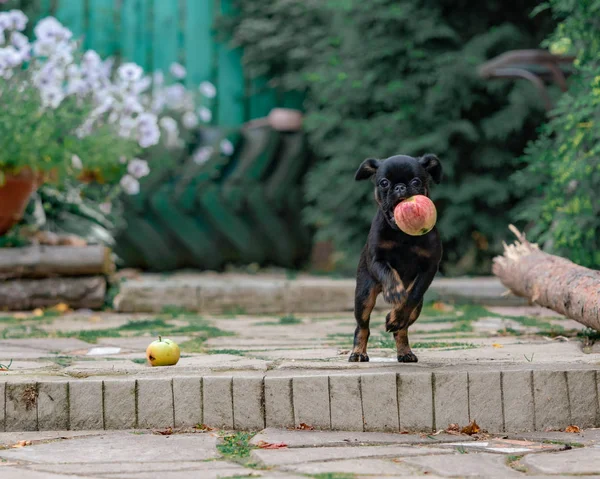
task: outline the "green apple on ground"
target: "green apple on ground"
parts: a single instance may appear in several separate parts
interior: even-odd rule
[[[180,350],[178,345],[172,340],[159,336],[159,339],[152,342],[148,347],[146,351],[146,357],[149,363],[153,366],[167,366],[176,365],[180,358]]]

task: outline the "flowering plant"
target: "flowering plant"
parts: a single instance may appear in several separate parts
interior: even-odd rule
[[[14,173],[27,168],[48,178],[72,178],[100,183],[119,183],[132,194],[139,190],[138,179],[150,172],[146,161],[135,158],[142,150],[158,143],[160,138],[158,119],[143,99],[143,94],[150,87],[151,81],[143,76],[142,68],[134,64],[122,64],[113,76],[111,62],[102,60],[95,51],[80,52],[79,43],[72,39],[72,33],[53,17],[45,17],[34,28],[35,39],[32,43],[22,32],[26,26],[28,19],[20,10],[0,13],[0,123],[0,185],[5,173]]]

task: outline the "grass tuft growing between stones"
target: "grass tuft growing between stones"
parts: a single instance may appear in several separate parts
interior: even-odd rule
[[[249,432],[236,432],[232,434],[222,434],[222,443],[217,446],[218,451],[227,459],[237,461],[245,459],[249,457],[253,446],[250,445],[250,440],[254,437],[255,433]]]

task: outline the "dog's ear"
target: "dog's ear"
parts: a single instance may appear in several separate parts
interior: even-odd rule
[[[419,162],[429,174],[432,178],[435,183],[438,184],[441,182],[442,176],[442,169],[440,161],[436,155],[432,154],[426,154],[418,159]]]
[[[355,180],[358,181],[368,179],[374,175],[381,164],[381,161],[373,158],[370,158],[363,161],[357,171],[355,175]]]

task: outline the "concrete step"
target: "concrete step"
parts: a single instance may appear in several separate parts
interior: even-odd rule
[[[351,279],[335,279],[302,275],[294,279],[276,275],[254,275],[199,273],[180,273],[171,276],[145,275],[124,282],[115,300],[115,309],[120,312],[159,312],[168,306],[175,306],[207,314],[239,312],[250,314],[279,314],[352,311],[354,304],[355,281]],[[439,278],[434,281],[426,296],[427,300],[500,306],[525,305],[526,301],[522,298],[504,295],[506,289],[496,277],[477,277],[473,278]],[[376,309],[389,308],[379,296]]]
[[[599,427],[598,410],[598,368],[593,365],[569,365],[557,367],[547,364],[534,367],[471,366],[440,369],[416,365],[398,370],[374,373],[360,368],[350,371],[329,371],[307,375],[299,371],[221,373],[217,375],[176,374],[172,369],[160,368],[162,376],[136,377],[126,375],[84,378],[5,376],[0,379],[0,431],[83,430],[183,427],[205,424],[212,427],[239,430],[260,430],[266,427],[292,428],[305,424],[321,430],[374,431],[431,431],[443,429],[454,423],[464,427],[474,419],[485,431],[511,433],[534,431],[560,430],[571,424],[584,428]]]

